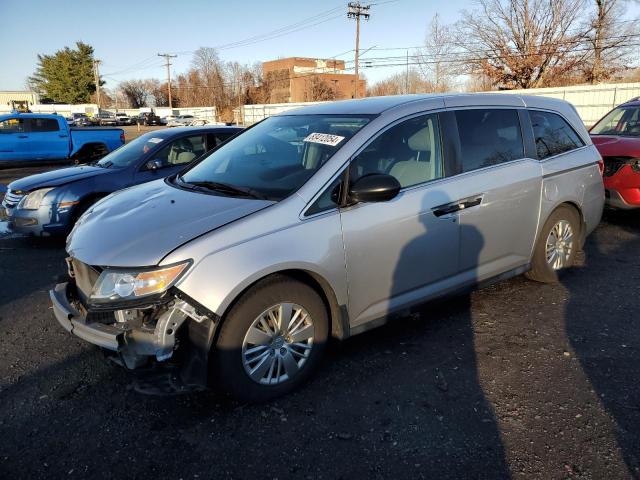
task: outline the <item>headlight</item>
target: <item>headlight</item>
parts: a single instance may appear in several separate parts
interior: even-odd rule
[[[150,270],[104,270],[99,277],[92,291],[91,300],[101,303],[111,301],[134,300],[139,298],[162,293],[169,289],[187,269],[192,261],[186,261],[181,263]]]
[[[43,199],[47,193],[54,189],[52,188],[42,188],[34,191],[25,196],[20,202],[18,206],[19,209],[35,210],[39,208]]]

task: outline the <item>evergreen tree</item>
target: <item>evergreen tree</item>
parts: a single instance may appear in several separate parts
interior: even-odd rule
[[[92,94],[96,91],[93,68],[94,54],[93,47],[82,42],[76,42],[76,49],[67,47],[50,55],[38,55],[38,66],[33,76],[29,77],[29,82],[33,89],[40,94],[41,98],[53,101],[72,104],[89,102]]]

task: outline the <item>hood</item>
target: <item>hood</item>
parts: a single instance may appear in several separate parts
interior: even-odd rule
[[[98,266],[135,267],[156,265],[171,251],[194,238],[273,204],[271,201],[221,196],[182,190],[168,185],[162,179],[117,192],[99,202],[81,218],[67,240],[67,249],[70,255],[85,263]]]
[[[592,135],[591,138],[598,150],[603,157],[617,156],[640,157],[640,137],[610,136],[612,135]]]
[[[86,178],[104,174],[115,171],[99,167],[91,166],[77,166],[75,167],[63,168],[22,178],[11,183],[8,187],[13,191],[30,191],[38,188],[49,187],[55,187]]]

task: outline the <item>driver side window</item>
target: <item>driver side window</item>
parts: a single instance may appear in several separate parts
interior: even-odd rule
[[[186,165],[206,152],[205,141],[202,134],[197,136],[184,137],[173,141],[162,149],[154,156],[153,160],[160,160],[163,167]]]
[[[424,183],[444,176],[438,119],[437,114],[430,114],[413,118],[400,123],[388,129],[371,142],[352,162],[350,174],[350,183],[354,182],[360,178],[372,174],[387,174],[395,177],[403,188]]]

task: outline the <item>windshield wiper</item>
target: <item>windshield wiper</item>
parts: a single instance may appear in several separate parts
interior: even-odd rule
[[[204,188],[208,190],[220,191],[220,192],[231,195],[238,195],[250,197],[252,198],[266,200],[267,197],[252,189],[239,187],[233,185],[220,182],[208,181],[185,182],[179,177],[181,184],[191,185]]]

